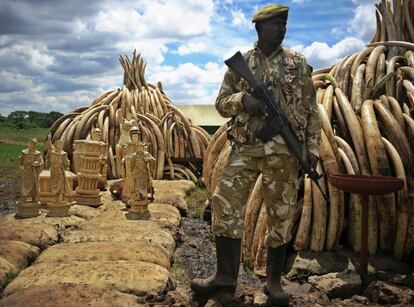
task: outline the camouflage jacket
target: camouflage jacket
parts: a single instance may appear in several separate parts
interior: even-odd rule
[[[318,151],[321,127],[316,100],[316,95],[311,76],[311,70],[303,55],[281,46],[267,58],[255,43],[254,49],[247,52],[244,56],[249,66],[257,80],[266,84],[291,124],[294,131],[304,146],[304,155],[309,152],[319,157]],[[244,79],[237,76],[232,70],[228,69],[224,77],[216,102],[216,108],[222,117],[232,117],[229,123],[228,135],[229,139],[238,144],[245,144],[256,147],[263,147],[265,154],[280,153],[290,153],[282,137],[278,135],[264,145],[255,135],[265,124],[265,119],[264,115],[250,117],[248,113],[243,109],[242,100],[245,93],[252,93],[252,89]]]

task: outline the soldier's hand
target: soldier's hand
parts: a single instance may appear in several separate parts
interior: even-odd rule
[[[245,111],[250,115],[256,115],[262,113],[262,114],[266,114],[266,110],[264,106],[255,98],[252,96],[248,94],[247,94],[243,96],[243,98],[242,103]]]

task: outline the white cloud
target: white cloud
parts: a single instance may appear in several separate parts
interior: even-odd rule
[[[365,48],[367,42],[371,40],[376,31],[375,8],[373,4],[379,2],[376,0],[352,0],[352,2],[359,5],[354,10],[354,14],[352,18],[348,23],[347,28],[343,29],[338,26],[331,29],[331,33],[338,39],[346,34],[349,35],[331,46],[324,42],[316,41],[308,46],[304,46],[300,44],[291,48],[304,54],[310,64],[316,68],[325,67],[336,63],[340,61],[345,57],[353,53],[360,51]]]
[[[87,76],[79,78],[79,82],[84,83],[88,83],[86,82],[92,83],[96,85],[96,91],[95,89],[96,95],[94,93],[91,95],[93,99],[98,95],[109,90],[114,90],[118,88],[122,88],[123,82],[123,74],[124,72],[122,68],[120,68],[113,71],[108,71],[107,73],[97,76],[92,79]]]
[[[344,34],[344,30],[341,28],[339,27],[335,27],[331,29],[331,33],[337,37],[339,37],[343,35]]]
[[[55,63],[55,58],[50,54],[45,46],[27,41],[16,43],[8,47],[0,48],[0,57],[13,57],[18,59],[26,65],[32,69],[37,70],[35,69],[43,70]]]
[[[156,72],[151,75],[150,79],[153,80],[152,82],[160,81],[164,84],[176,85],[182,82],[186,84],[192,84],[193,81],[195,85],[196,84],[212,84],[217,83],[220,78],[222,71],[218,63],[212,62],[207,62],[204,67],[200,67],[192,63],[187,63],[181,64],[176,68],[172,68],[171,66],[161,67],[160,71]]]
[[[211,30],[210,19],[214,11],[214,4],[212,0],[171,0],[169,1],[145,1],[146,8],[143,16],[145,24],[151,26],[150,33],[151,35],[164,34],[175,37],[177,34],[184,37],[192,36],[207,33]]]
[[[65,112],[69,112],[76,108],[80,106],[89,106],[94,99],[101,93],[86,91],[74,91],[76,92],[71,92],[67,94],[61,95],[48,95],[42,99],[42,105],[43,109],[50,110],[62,110]]]
[[[152,1],[138,0],[134,2],[132,1],[124,5],[115,7],[111,6],[104,7],[97,15],[93,22],[95,30],[101,32],[107,32],[118,35],[119,39],[115,46],[124,53],[129,53],[135,49],[142,54],[149,67],[162,64],[164,60],[164,55],[169,51],[167,44],[172,42],[185,41],[195,36],[205,35],[211,31],[210,20],[214,11],[214,4],[213,0],[171,0],[167,1],[157,0]],[[200,42],[194,43],[189,43],[181,47],[175,52],[181,55],[203,52],[206,48],[205,44]]]
[[[37,49],[33,48],[26,51],[27,50],[21,50],[23,54],[24,53],[28,53],[31,63],[33,66],[38,68],[43,69],[50,65],[54,64],[54,57],[44,53],[43,52]]]
[[[243,12],[239,9],[240,10],[232,10],[231,13],[233,19],[232,20],[232,26],[237,27],[242,27],[253,28],[253,26],[252,22],[248,20]]]
[[[115,8],[112,6],[100,11],[95,20],[95,30],[116,33],[126,36],[153,38],[170,38],[190,37],[207,33],[211,30],[210,19],[214,11],[214,4],[212,0],[174,0],[166,1],[157,0],[153,1],[138,1],[130,6],[123,5]]]
[[[78,18],[77,18],[72,22],[72,26],[71,28],[74,34],[78,35],[78,38],[82,35],[86,33],[88,29],[87,28],[87,24],[80,19]]]
[[[123,35],[131,35],[133,30],[143,35],[144,24],[140,27],[142,16],[136,11],[130,8],[116,7],[118,8],[114,8],[100,11],[97,15],[94,21],[95,25],[95,30],[99,32],[101,31],[115,33]]]
[[[164,61],[164,54],[168,51],[168,47],[162,41],[154,39],[142,39],[138,38],[136,39],[132,39],[129,41],[121,41],[115,46],[121,50],[129,56],[134,49],[143,56],[144,61],[150,66],[159,65]]]
[[[222,66],[215,62],[207,62],[204,66],[200,67],[192,63],[181,64],[176,68],[169,66],[163,66],[156,72],[150,75],[149,79],[153,82],[161,81],[163,85],[164,90],[174,103],[179,104],[188,104],[213,103],[217,94],[218,90],[223,78],[225,69],[224,65]]]
[[[5,45],[10,42],[10,38],[6,35],[2,35],[1,37],[0,35],[0,46]]]
[[[349,22],[349,26],[348,31],[355,34],[354,35],[358,38],[366,42],[370,41],[374,35],[376,30],[376,26],[375,9],[374,5],[370,4],[363,4],[356,7],[354,11],[354,16]],[[370,1],[363,1],[364,3]]]
[[[250,36],[242,35],[238,35],[233,28],[226,27],[222,27],[219,31],[215,32],[214,35],[210,35],[201,39],[201,40],[208,48],[208,52],[215,56],[221,60],[226,59],[232,50],[236,51],[242,49],[245,51],[252,48],[254,41],[254,37]]]
[[[354,37],[347,37],[332,46],[328,46],[325,42],[314,42],[309,46],[305,47],[302,45],[293,46],[292,49],[304,54],[309,64],[317,68],[328,66],[338,62],[343,58],[348,55],[361,50],[365,47],[365,43],[359,39]]]
[[[202,42],[188,42],[190,43],[181,46],[174,52],[172,52],[178,54],[181,56],[194,53],[199,53],[204,52],[207,48],[206,44]]]
[[[252,46],[246,45],[242,46],[238,46],[232,47],[230,50],[229,49],[225,55],[224,53],[223,60],[225,60],[229,58],[234,55],[237,51],[240,51],[242,54],[246,52],[251,49],[252,49]]]
[[[81,91],[74,91],[64,94],[60,93],[55,95],[46,93],[42,91],[39,91],[28,88],[27,90],[8,94],[6,93],[0,93],[1,109],[1,114],[4,115],[16,110],[34,110],[42,112],[58,111],[63,113],[67,113],[72,111],[80,106],[89,106],[93,99],[98,96],[99,92]],[[19,104],[15,104],[16,100]]]
[[[27,88],[31,88],[29,89],[35,90],[36,86],[34,84],[33,80],[27,76],[21,74],[9,72],[7,71],[1,71],[0,73],[0,77],[1,81],[0,88],[1,92],[15,92],[24,90]]]
[[[85,2],[86,7],[92,3],[92,7],[82,8],[81,14],[75,5],[68,5],[70,13],[60,7],[59,13],[55,6],[47,6],[48,10],[34,16],[25,15],[35,29],[27,28],[23,34],[0,35],[0,81],[0,108],[2,113],[20,109],[30,109],[42,111],[54,110],[68,112],[81,105],[88,105],[99,94],[122,85],[123,73],[120,65],[115,65],[119,54],[130,56],[134,49],[141,53],[147,65],[145,80],[154,84],[160,80],[168,97],[176,104],[201,103],[214,103],[226,67],[223,62],[238,50],[244,52],[252,48],[256,35],[250,18],[259,6],[256,1],[212,0],[107,0]],[[319,36],[313,36],[307,20],[303,19],[303,28],[290,33],[301,33],[286,37],[285,44],[305,54],[315,68],[339,62],[343,57],[364,47],[366,42],[371,39],[375,26],[374,4],[380,0],[354,0],[346,2],[354,8],[354,16],[346,20],[330,16],[325,23],[333,24]],[[51,15],[53,11],[58,18],[52,22],[48,20],[39,24],[39,16]],[[177,64],[184,59],[178,57],[189,54],[202,54],[191,57],[196,62]],[[27,8],[22,14],[35,9],[28,1],[19,3]],[[309,3],[309,0],[292,0],[296,8],[305,8],[299,3]],[[306,33],[309,46],[303,44]],[[21,31],[17,23],[14,31]],[[167,57],[169,66],[164,64]],[[311,44],[312,40],[320,40]]]
[[[358,5],[361,4],[369,4],[373,5],[379,2],[379,0],[352,0],[353,3]]]

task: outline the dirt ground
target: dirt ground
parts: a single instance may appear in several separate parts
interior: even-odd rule
[[[210,214],[202,215],[206,206],[206,197],[205,190],[197,188],[187,200],[189,207],[189,212],[187,216],[182,218],[179,236],[177,242],[178,246],[175,255],[173,269],[173,278],[176,280],[177,286],[176,290],[169,293],[175,293],[183,299],[187,299],[186,303],[182,301],[184,305],[190,304],[193,306],[203,306],[206,301],[198,302],[192,299],[192,295],[190,287],[190,281],[194,278],[205,278],[211,275],[215,271],[216,263],[214,238],[210,228]],[[243,265],[241,265],[237,288],[235,298],[220,294],[208,302],[212,306],[246,306],[266,306],[263,303],[259,304],[254,302],[256,296],[263,296],[263,281],[257,275],[244,269]],[[322,306],[331,306],[333,305],[324,293],[312,287],[308,284],[301,284],[297,282],[291,282],[284,279],[284,286],[289,288],[291,292],[295,292],[292,302],[292,306],[314,306],[318,304]],[[181,301],[178,298],[176,302]]]
[[[180,232],[179,245],[175,253],[174,267],[181,267],[184,271],[179,277],[177,284],[178,293],[184,292],[192,306],[203,306],[205,302],[198,302],[192,299],[192,295],[190,287],[190,281],[194,278],[205,278],[211,275],[215,271],[216,265],[214,237],[211,232],[209,223],[201,218],[193,211],[186,217],[182,217]],[[241,264],[236,294],[234,299],[221,295],[210,301],[224,306],[253,306],[254,294],[262,292],[263,283],[256,275],[251,272],[246,272]],[[200,206],[204,206],[201,202]]]
[[[15,205],[19,198],[20,180],[16,179],[12,179],[14,180],[7,180],[9,181],[4,180],[0,181],[0,214],[7,214],[15,212]]]
[[[207,214],[203,220],[203,213],[206,206],[206,197],[205,190],[197,188],[187,199],[189,210],[188,216],[182,217],[179,235],[177,239],[177,249],[175,253],[172,275],[176,283],[176,289],[169,292],[169,298],[174,298],[173,302],[180,302],[184,305],[202,306],[207,302],[198,302],[193,300],[190,288],[190,281],[196,277],[204,278],[210,276],[215,270],[216,263],[214,237],[210,229],[211,216]],[[378,306],[378,304],[373,304],[364,296],[356,295],[349,299],[329,299],[326,294],[309,284],[306,278],[291,280],[284,278],[282,282],[284,288],[291,296],[291,306]],[[230,298],[220,294],[208,302],[207,306],[268,306],[263,291],[264,279],[244,269],[242,264],[241,266],[235,298]],[[364,281],[363,289],[368,285],[369,281]],[[364,293],[365,289],[360,292]],[[289,252],[293,252],[292,248]]]
[[[181,288],[188,296],[191,301],[190,281],[194,278],[205,278],[211,275],[215,270],[216,264],[214,238],[211,232],[209,224],[198,217],[194,217],[190,216],[182,218],[180,236],[179,246],[175,252],[174,267],[183,267],[183,274],[178,282],[178,288]],[[241,265],[236,296],[237,300],[235,301],[225,297],[222,297],[221,303],[230,306],[252,306],[244,303],[253,300],[253,294],[261,290],[262,284],[258,277],[251,273],[244,270]],[[196,306],[198,302],[192,301],[192,304]]]

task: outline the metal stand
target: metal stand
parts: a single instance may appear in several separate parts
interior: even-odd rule
[[[336,187],[346,192],[351,193],[360,194],[362,197],[361,230],[360,262],[360,274],[362,277],[367,275],[368,259],[368,217],[369,195],[376,195],[393,193],[403,188],[404,183],[402,179],[390,176],[376,176],[354,175],[340,174],[338,175],[332,175],[328,176],[330,183]]]
[[[368,259],[368,213],[369,199],[369,195],[362,195],[362,206],[361,211],[362,209],[361,218],[361,231],[360,254],[360,275],[364,276],[367,275]]]

